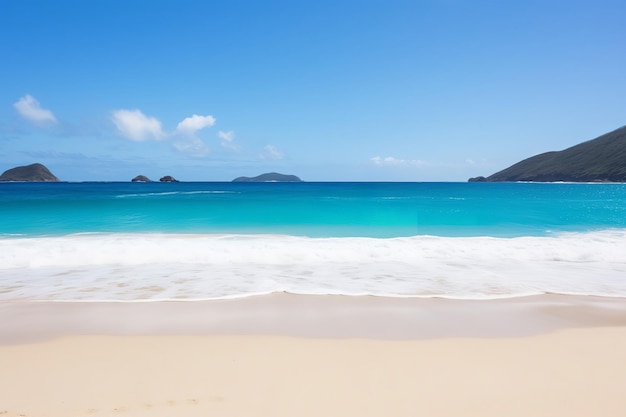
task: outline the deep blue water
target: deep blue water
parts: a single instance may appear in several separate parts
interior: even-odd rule
[[[626,227],[626,184],[462,183],[233,183],[211,182],[157,183],[123,183],[87,182],[83,183],[0,183],[0,236],[38,236],[61,235],[84,232],[148,232],[213,234],[218,233],[253,233],[284,234],[317,237],[389,237],[423,235],[452,236],[537,236],[566,231],[590,231]]]

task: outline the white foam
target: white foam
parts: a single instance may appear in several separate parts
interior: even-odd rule
[[[209,194],[234,194],[238,192],[233,191],[211,190],[201,190],[199,191],[182,191],[160,192],[132,193],[133,194],[121,194],[116,196],[118,198],[146,197],[158,196],[181,195]]]
[[[626,230],[609,230],[600,232],[566,234],[548,237],[495,238],[487,237],[451,238],[427,236],[386,239],[362,238],[313,238],[273,235],[94,234],[81,234],[58,237],[0,239],[0,299],[67,300],[153,300],[176,299],[190,300],[233,297],[284,291],[293,293],[465,298],[470,299],[500,298],[549,293],[626,297]]]

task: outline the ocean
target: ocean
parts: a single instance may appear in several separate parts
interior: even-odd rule
[[[205,300],[275,293],[364,295],[398,297],[438,297],[468,299],[510,298],[544,293],[626,297],[626,184],[508,183],[234,183],[219,182],[141,183],[103,182],[63,183],[0,183],[0,300],[112,301]]]

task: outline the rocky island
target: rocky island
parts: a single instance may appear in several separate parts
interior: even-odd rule
[[[130,181],[133,182],[152,182],[149,178],[143,175],[139,175],[135,177]]]
[[[161,177],[159,181],[162,182],[179,182],[178,180],[173,177],[168,175],[168,176]]]
[[[25,166],[19,166],[5,171],[0,177],[0,181],[41,182],[59,182],[60,180],[56,176],[51,173],[49,169],[42,164],[37,163]]]
[[[255,177],[240,177],[236,178],[231,182],[303,182],[300,178],[294,175],[287,175],[274,172],[261,174]]]
[[[561,151],[546,152],[523,160],[505,169],[487,177],[480,177],[470,178],[468,182],[515,182],[519,181],[538,182],[626,182],[626,125],[611,132]]]

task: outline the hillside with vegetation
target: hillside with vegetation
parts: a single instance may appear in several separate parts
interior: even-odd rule
[[[265,173],[255,177],[240,177],[236,178],[231,182],[303,182],[300,178],[294,175],[287,175],[274,172],[269,173]]]
[[[487,177],[470,178],[469,182],[512,182],[521,181],[544,182],[626,182],[626,126],[618,129],[586,142],[581,143],[564,150],[543,153],[521,161],[505,169]]]
[[[51,173],[49,169],[40,163],[36,163],[29,165],[16,167],[5,171],[0,177],[0,181],[34,182],[58,182],[59,180],[55,175]]]

